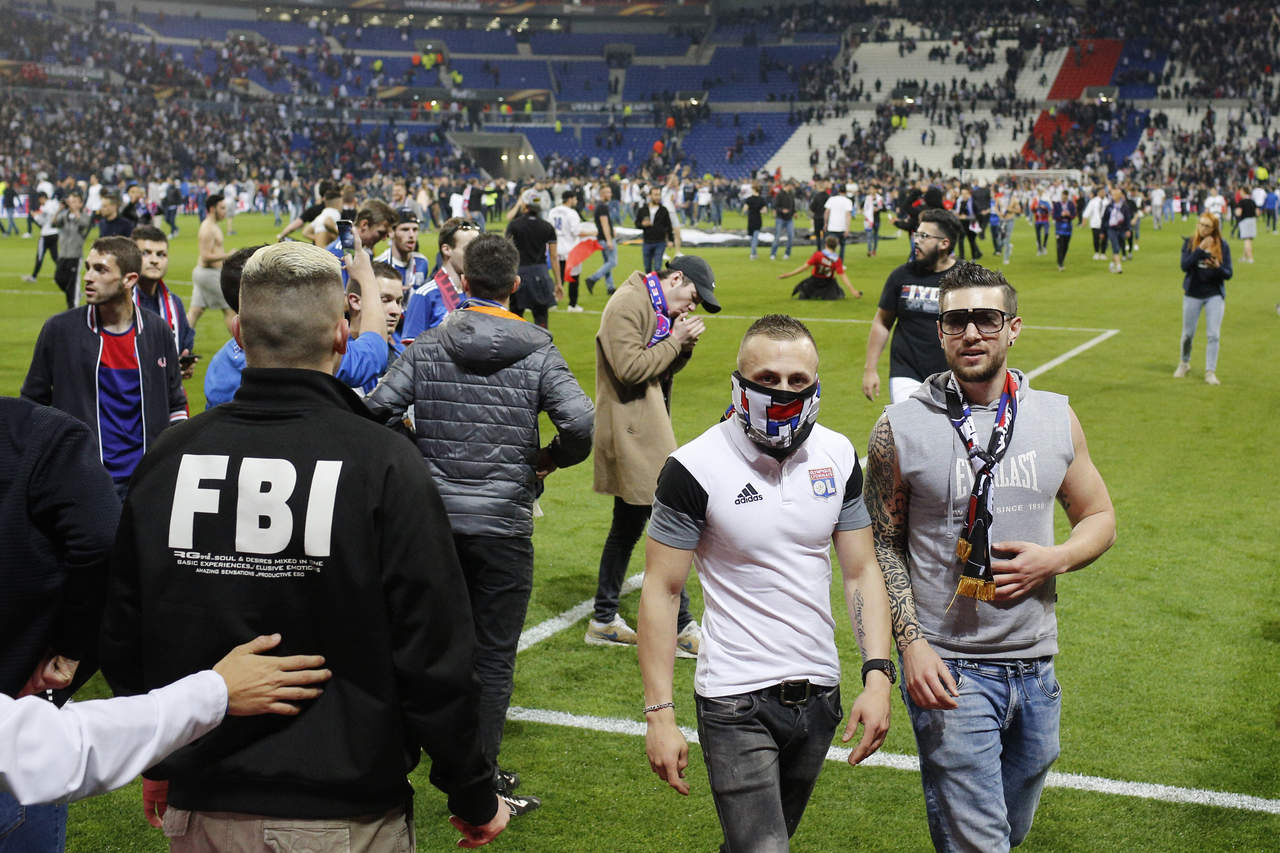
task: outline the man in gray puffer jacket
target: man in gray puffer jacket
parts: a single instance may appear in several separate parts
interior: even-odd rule
[[[477,640],[476,671],[481,683],[480,728],[484,754],[496,764],[513,683],[516,652],[532,588],[533,561],[532,532],[533,505],[541,481],[554,469],[582,462],[590,453],[595,409],[545,330],[506,310],[511,294],[519,285],[517,247],[499,234],[481,234],[466,248],[462,283],[468,298],[438,326],[421,334],[394,364],[366,400],[374,414],[395,426],[411,412],[415,440],[437,485],[450,518],[455,546],[468,583]],[[498,770],[497,788],[516,816],[539,806],[538,798],[512,794],[520,779],[514,772]],[[546,411],[559,434],[545,447],[540,446],[539,412]]]

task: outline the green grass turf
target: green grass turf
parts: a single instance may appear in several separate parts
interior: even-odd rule
[[[1065,274],[1056,272],[1052,256],[1036,257],[1031,228],[1017,225],[1013,264],[1002,268],[1018,290],[1026,325],[1012,364],[1033,369],[1096,335],[1039,326],[1119,329],[1121,333],[1041,376],[1034,385],[1069,394],[1118,509],[1119,539],[1096,565],[1059,581],[1060,677],[1064,686],[1061,771],[1280,799],[1280,585],[1275,552],[1279,455],[1274,448],[1280,392],[1266,372],[1276,348],[1280,237],[1259,237],[1257,265],[1240,264],[1241,246],[1233,240],[1237,274],[1229,284],[1218,389],[1202,383],[1204,327],[1196,341],[1191,377],[1174,381],[1181,306],[1178,248],[1191,223],[1155,231],[1145,222],[1141,250],[1118,277],[1090,258],[1089,233],[1077,231]],[[691,749],[692,796],[683,800],[651,776],[640,739],[525,722],[508,724],[502,762],[523,774],[526,790],[544,797],[544,809],[514,822],[498,849],[529,851],[715,849],[719,831],[697,747]],[[823,424],[846,433],[860,449],[887,397],[872,403],[859,393],[866,332],[882,282],[906,251],[901,240],[882,242],[880,256],[869,260],[859,245],[846,250],[851,279],[868,296],[834,303],[794,303],[776,273],[799,264],[810,250],[797,247],[791,262],[748,261],[746,248],[708,249],[726,316],[712,317],[692,363],[677,378],[672,406],[677,437],[687,441],[714,422],[725,407],[736,345],[750,318],[774,310],[832,322],[811,322],[822,356]],[[1275,850],[1280,818],[1274,815],[1048,788],[1025,850]],[[798,850],[921,850],[929,847],[917,774],[830,764],[824,771],[793,845]],[[589,463],[552,475],[536,532],[537,571],[528,624],[540,622],[591,596],[611,500],[591,492]],[[583,646],[581,623],[520,655],[513,702],[522,707],[637,719],[642,694],[633,652]],[[0,318],[0,392],[17,394],[41,321],[62,306],[48,262],[37,286],[19,281],[30,269],[36,241],[0,237],[0,286],[7,309]],[[74,851],[164,850],[163,839],[141,821],[137,786],[71,807],[68,848]],[[584,388],[593,390],[596,314],[552,313],[551,330]],[[442,800],[420,767],[414,774],[421,850],[443,850],[452,843]],[[198,326],[196,378],[187,384],[194,412],[203,408],[202,371],[226,335],[219,317],[206,315]],[[857,688],[858,656],[834,585],[847,708]],[[194,260],[196,221],[187,217],[174,244],[171,280],[187,280]],[[271,239],[269,217],[238,216],[231,248]],[[893,725],[884,750],[914,753],[904,708],[895,692]],[[679,719],[691,727],[692,661],[677,665]],[[588,312],[599,312],[607,297],[601,289],[581,299]],[[639,247],[623,247],[621,271],[639,265]],[[634,618],[638,594],[623,599],[622,614]],[[83,695],[106,695],[100,678]],[[887,387],[887,354],[879,374]],[[695,613],[702,602],[693,580]]]

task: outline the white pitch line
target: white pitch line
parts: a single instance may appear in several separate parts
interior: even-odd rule
[[[1026,374],[1027,379],[1033,379],[1071,359],[1119,333],[1118,329],[1110,329],[1084,343],[1033,369]]]
[[[1036,325],[1024,324],[1023,329],[1092,333],[1108,332],[1114,334],[1120,330],[1089,327],[1057,326]],[[855,318],[810,317],[794,317],[804,323],[835,323],[869,325],[873,321]],[[698,314],[705,319],[729,319],[751,321],[759,319],[757,315],[741,315],[720,313],[712,314],[703,311]],[[576,313],[599,316],[604,312],[593,310],[586,310]]]
[[[521,652],[569,628],[592,612],[594,605],[594,599],[587,599],[571,608],[532,627],[522,631],[516,651]],[[626,579],[622,586],[620,594],[625,594],[640,588],[643,578],[643,573],[638,573]]]
[[[1280,800],[1228,792],[1119,780],[1068,773],[1049,772],[1046,787],[1067,789],[1175,803],[1198,805],[1274,814],[1280,814]],[[571,714],[565,712],[531,709],[512,706],[506,716],[511,720],[567,727],[596,732],[642,737],[646,734],[646,725],[635,720]],[[862,765],[914,772],[919,770],[917,756],[878,752],[862,761]],[[846,763],[851,749],[834,746],[828,749],[827,761]],[[681,730],[689,743],[698,743],[697,731],[681,726]]]

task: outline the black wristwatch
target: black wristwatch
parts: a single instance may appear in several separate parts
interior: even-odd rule
[[[869,672],[875,670],[882,671],[888,678],[892,686],[896,681],[896,670],[891,660],[887,659],[870,659],[863,664],[861,673],[864,686]]]

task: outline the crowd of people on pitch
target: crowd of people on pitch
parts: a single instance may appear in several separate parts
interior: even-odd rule
[[[533,585],[533,522],[547,478],[595,453],[593,488],[614,499],[584,643],[638,649],[653,772],[682,794],[688,746],[676,725],[673,667],[677,657],[698,659],[697,714],[712,794],[726,839],[741,848],[764,834],[782,851],[803,813],[842,716],[841,679],[830,601],[833,544],[851,606],[863,686],[851,704],[845,738],[855,765],[884,743],[897,642],[928,791],[1003,777],[1005,810],[944,815],[925,797],[931,823],[1015,845],[1030,831],[1041,785],[1057,755],[1056,633],[1048,571],[1025,568],[1018,554],[1053,547],[1052,533],[1014,542],[993,565],[989,515],[967,523],[958,559],[950,510],[921,505],[908,511],[895,480],[911,477],[915,494],[946,490],[961,462],[950,450],[953,429],[972,444],[969,401],[1023,413],[1013,452],[1051,458],[1019,487],[977,468],[954,499],[990,513],[1025,512],[1033,476],[1046,478],[1030,525],[1051,531],[1054,494],[1068,506],[1074,555],[1063,570],[1083,568],[1111,546],[1115,512],[1064,399],[1026,388],[1004,355],[1022,329],[1015,291],[998,271],[963,262],[988,229],[1008,257],[1004,221],[1048,200],[1058,227],[1081,216],[1084,187],[1029,183],[743,185],[748,215],[777,217],[773,256],[786,260],[806,208],[822,224],[810,266],[858,296],[842,269],[847,236],[863,220],[885,217],[911,235],[912,260],[895,269],[881,290],[861,391],[875,400],[891,335],[888,398],[864,474],[849,439],[818,424],[818,362],[813,336],[797,320],[767,315],[749,328],[738,349],[726,417],[684,449],[677,448],[670,415],[674,380],[722,307],[709,262],[683,251],[675,223],[704,185],[686,173],[641,182],[364,183],[360,190],[326,180],[270,246],[224,246],[227,198],[204,197],[192,307],[222,310],[233,336],[210,358],[206,412],[192,418],[182,381],[195,353],[180,301],[166,285],[167,235],[140,220],[128,233],[101,229],[82,270],[84,302],[49,318],[41,329],[19,400],[0,401],[13,457],[40,459],[39,481],[7,481],[0,578],[25,590],[33,576],[67,593],[37,608],[43,623],[9,618],[17,598],[2,598],[7,645],[0,646],[0,804],[24,806],[23,851],[61,850],[67,812],[49,804],[143,779],[142,806],[176,851],[312,844],[329,832],[376,851],[413,850],[413,807],[405,776],[426,752],[464,847],[482,846],[542,803],[500,757],[517,651]],[[546,330],[548,315],[601,251],[601,266],[584,281],[608,288],[597,334],[594,400],[586,394]],[[960,738],[953,725],[1000,701],[959,690],[984,668],[1056,687],[1018,704],[1017,737],[976,724]],[[909,575],[906,545],[876,549],[909,522],[934,539],[941,583]],[[31,693],[63,700],[95,666],[122,700],[61,710]],[[631,553],[646,532],[646,578],[634,629],[619,609]],[[641,231],[643,267],[615,284],[617,224]],[[952,606],[970,609],[970,625],[953,640],[890,614],[919,610],[940,625]],[[1136,236],[1140,201],[1113,186],[1102,219]],[[889,417],[900,440],[935,456],[926,475],[896,470]],[[1196,234],[1207,280],[1230,258],[1219,233]],[[683,592],[693,557],[703,582],[706,630]],[[985,757],[981,770],[941,766],[936,759],[962,749]],[[1037,626],[1011,659],[1009,619]],[[53,198],[79,213],[73,175]],[[1000,659],[969,659],[977,641],[999,644]],[[760,751],[797,753],[781,775]],[[803,446],[807,465],[778,465]]]

